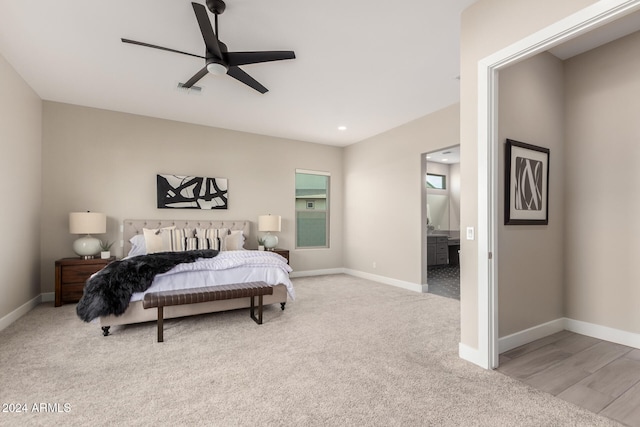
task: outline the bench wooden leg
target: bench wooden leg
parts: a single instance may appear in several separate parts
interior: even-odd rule
[[[163,342],[163,306],[159,305],[158,307],[157,326],[157,341],[159,342]]]
[[[251,302],[250,309],[250,315],[253,320],[259,325],[263,323],[263,295],[259,295],[258,298],[258,318],[256,318],[255,313],[255,307],[254,296],[250,297]]]

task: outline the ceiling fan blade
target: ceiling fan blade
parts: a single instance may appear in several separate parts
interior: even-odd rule
[[[218,42],[218,40],[212,27],[205,6],[198,3],[192,2],[192,6],[198,22],[207,50],[210,53],[219,59],[222,59],[222,54]]]
[[[208,72],[206,65],[205,67],[204,67],[200,70],[183,85],[182,87],[186,88],[190,88],[197,82],[205,76]]]
[[[262,85],[248,74],[238,67],[236,66],[230,66],[227,73],[228,75],[245,84],[249,86],[262,94],[267,93],[268,89]]]
[[[181,51],[168,48],[150,44],[123,38],[121,38],[121,42],[126,43],[133,44],[143,46],[171,52],[178,53],[195,57],[205,59],[203,56],[193,54],[186,52]]]
[[[274,61],[291,59],[295,59],[295,53],[292,51],[260,51],[258,52],[229,52],[224,54],[227,60],[229,66],[235,66],[257,63]]]

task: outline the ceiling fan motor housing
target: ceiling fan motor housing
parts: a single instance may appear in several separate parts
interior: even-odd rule
[[[225,11],[226,7],[226,3],[222,0],[206,0],[206,5],[210,12],[211,12],[217,15],[221,14]]]

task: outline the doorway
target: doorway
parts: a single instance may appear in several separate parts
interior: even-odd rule
[[[422,276],[423,292],[429,293],[460,300],[460,267],[459,260],[460,238],[460,149],[459,145],[425,153],[421,156],[423,185],[422,222]]]
[[[478,332],[478,349],[476,353],[461,345],[460,353],[462,357],[486,368],[496,368],[498,364],[498,341],[497,260],[499,256],[497,249],[497,210],[498,154],[497,117],[498,71],[527,58],[556,46],[579,35],[585,34],[608,22],[612,22],[634,11],[640,10],[640,0],[629,1],[598,2],[546,28],[483,59],[478,62],[478,110],[479,136],[477,140],[477,157],[484,160],[478,162],[478,182],[477,243],[477,277],[478,315],[477,320]]]

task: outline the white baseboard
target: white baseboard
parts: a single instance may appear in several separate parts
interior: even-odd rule
[[[555,333],[565,330],[587,336],[640,349],[640,334],[630,332],[590,323],[567,318],[561,318],[500,338],[498,343],[499,353],[501,353]]]
[[[55,300],[55,292],[49,292],[47,293],[42,293],[41,296],[41,302],[54,302]]]
[[[312,270],[291,272],[290,277],[294,278],[299,277],[306,277],[322,275],[342,274],[346,274],[354,276],[405,289],[421,293],[423,293],[423,286],[418,284],[413,283],[390,278],[384,276],[376,275],[356,270],[343,268],[336,268],[332,269]]]
[[[561,331],[565,329],[565,325],[564,318],[560,318],[510,335],[500,338],[498,342],[498,352],[501,353],[531,342],[545,337]]]
[[[343,274],[345,273],[345,269],[341,268],[336,268],[332,269],[311,270],[303,271],[297,271],[291,272],[289,276],[292,278],[301,277],[307,277],[324,275]]]
[[[393,286],[398,287],[416,292],[423,293],[422,285],[391,278],[386,277],[372,274],[356,270],[348,269],[344,269],[344,273],[354,276],[374,281]]]
[[[0,319],[0,331],[6,328],[21,317],[26,314],[42,302],[42,295],[38,295],[38,296],[30,300],[11,312]]]
[[[599,325],[571,319],[565,318],[565,329],[569,331],[599,339],[600,339],[623,345],[640,349],[640,334],[630,332]]]

